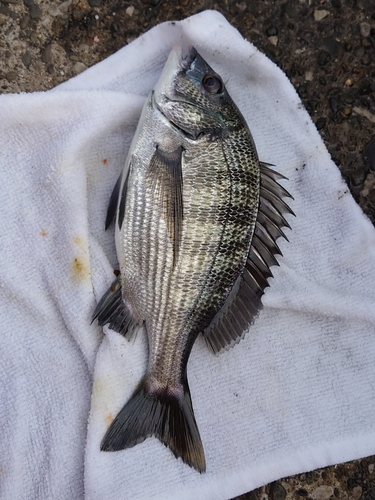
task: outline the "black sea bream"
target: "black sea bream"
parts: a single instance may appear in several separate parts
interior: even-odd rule
[[[259,161],[253,139],[244,119],[229,95],[220,76],[204,61],[193,47],[183,56],[180,48],[173,48],[154,91],[150,93],[142,113],[123,172],[113,191],[107,215],[107,228],[116,216],[116,246],[121,274],[100,301],[94,314],[100,325],[106,325],[129,338],[140,325],[147,334],[149,348],[147,372],[130,399],[115,418],[101,443],[101,450],[114,451],[132,447],[153,435],[172,450],[173,454],[202,473],[206,468],[204,452],[192,405],[186,370],[190,352],[197,337],[201,332],[214,352],[230,347],[241,339],[261,307],[261,297],[271,275],[269,267],[277,263],[275,254],[281,253],[275,240],[283,234],[281,227],[288,226],[283,214],[292,212],[282,199],[290,194],[275,181],[283,177]]]

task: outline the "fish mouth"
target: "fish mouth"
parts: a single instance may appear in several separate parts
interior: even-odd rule
[[[180,48],[180,60],[181,68],[184,70],[189,70],[191,66],[195,59],[197,55],[197,50],[192,46],[186,48],[186,49],[184,53],[184,49]]]

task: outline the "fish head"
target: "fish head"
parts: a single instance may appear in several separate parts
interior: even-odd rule
[[[245,121],[229,95],[221,78],[198,53],[195,48],[191,47],[184,53],[180,47],[176,46],[171,52],[158,82],[154,90],[153,99],[154,105],[180,133],[184,134],[187,138],[195,140],[203,136],[209,135],[213,139],[219,138],[233,130],[246,125]]]

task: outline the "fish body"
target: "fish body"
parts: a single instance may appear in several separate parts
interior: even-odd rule
[[[269,267],[276,263],[275,254],[280,253],[276,243],[276,238],[283,235],[280,227],[288,225],[282,213],[291,211],[281,198],[289,195],[276,181],[281,176],[259,161],[253,139],[244,119],[229,95],[220,77],[192,47],[184,57],[180,48],[173,48],[157,85],[146,101],[130,150],[124,170],[113,191],[107,217],[107,227],[116,217],[116,247],[121,274],[99,303],[94,314],[101,325],[105,324],[129,338],[139,325],[147,332],[149,355],[147,372],[133,395],[113,421],[101,444],[101,450],[113,451],[131,447],[152,435],[156,436],[179,458],[202,473],[206,467],[203,447],[194,415],[187,377],[187,364],[192,347],[201,332],[214,352],[229,347],[240,340],[261,307],[260,299],[271,275]]]

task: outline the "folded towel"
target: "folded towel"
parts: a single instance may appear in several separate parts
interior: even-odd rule
[[[374,375],[375,341],[375,230],[354,201],[292,85],[280,69],[243,38],[218,12],[207,11],[180,22],[159,25],[109,58],[50,92],[0,96],[0,247],[2,263],[0,271],[0,309],[1,327],[0,376],[1,469],[0,496],[5,499],[201,499],[227,499],[284,476],[370,455],[375,449],[375,397]],[[100,442],[114,416],[130,395],[145,370],[147,355],[146,340],[141,333],[132,344],[111,330],[90,323],[95,305],[112,281],[117,262],[113,229],[103,231],[108,198],[124,162],[145,98],[155,84],[173,44],[192,44],[220,75],[248,123],[262,161],[271,163],[290,180],[282,182],[295,198],[290,204],[297,217],[290,219],[289,242],[278,240],[283,254],[263,298],[264,308],[242,342],[215,358],[200,339],[196,340],[187,369],[196,417],[206,454],[207,472],[201,475],[180,461],[154,437],[130,449],[114,453],[100,452]]]

